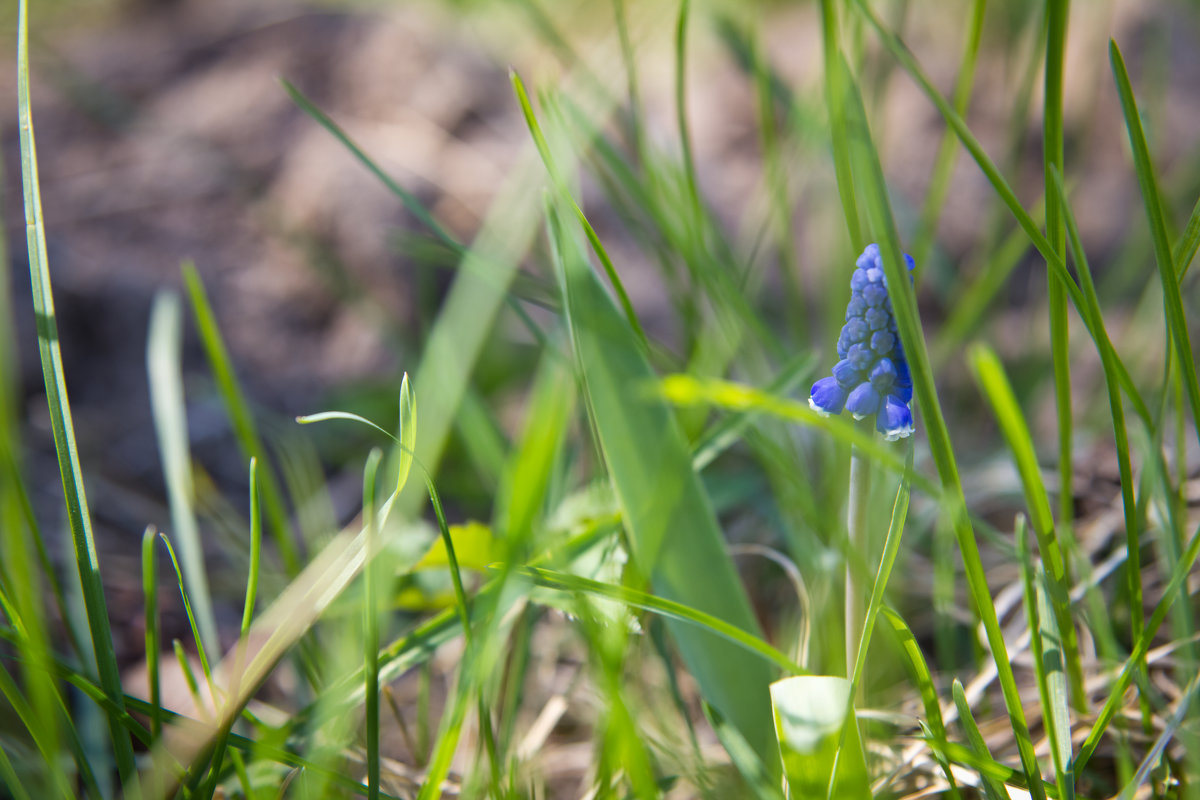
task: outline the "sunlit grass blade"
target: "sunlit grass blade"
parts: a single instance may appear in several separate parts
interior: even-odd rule
[[[1134,160],[1134,165],[1151,231],[1163,295],[1166,316],[1178,367],[1182,375],[1193,423],[1200,438],[1200,383],[1197,378],[1196,366],[1188,328],[1153,164],[1145,137],[1136,101],[1122,55],[1115,41],[1110,41],[1109,52]]]
[[[1149,750],[1130,781],[1122,790],[1116,800],[1133,800],[1139,793],[1139,789],[1151,779],[1153,771],[1159,767],[1165,750],[1168,744],[1179,735],[1181,729],[1189,718],[1189,713],[1200,689],[1200,673],[1196,673],[1181,691],[1181,696],[1175,701],[1176,708],[1164,725],[1162,731]]]
[[[905,462],[895,452],[872,433],[867,433],[847,419],[839,416],[822,415],[814,411],[805,403],[777,396],[742,384],[725,381],[699,379],[689,375],[676,374],[664,377],[659,384],[663,396],[670,402],[682,405],[704,403],[735,411],[764,413],[792,422],[797,422],[826,432],[843,443],[858,448],[869,455],[873,462],[898,475],[905,474]],[[941,497],[942,491],[938,485],[919,473],[914,473],[911,477],[913,484],[931,497]]]
[[[969,746],[979,758],[992,759],[984,739],[975,721],[961,682],[955,678],[952,687],[952,696],[958,712],[959,722],[965,733]],[[981,788],[986,800],[1010,800],[1010,796],[1002,781],[984,772],[980,772]]]
[[[201,637],[193,607],[185,583],[181,567],[170,539],[165,533],[160,533],[160,537],[166,546],[176,576],[178,588],[184,605],[185,615],[191,629],[204,676],[209,690],[215,699],[217,695],[205,644]]]
[[[977,541],[968,513],[956,459],[938,397],[916,303],[916,298],[904,260],[882,170],[862,102],[845,61],[841,60],[837,66],[846,73],[844,78],[849,131],[848,149],[853,171],[862,188],[867,217],[879,243],[897,325],[912,377],[914,393],[926,426],[930,449],[946,494],[944,498],[958,542],[971,595],[998,669],[998,677],[1033,798],[1039,800],[1044,796],[1037,761],[1029,734],[1020,696],[990,593]]]
[[[193,503],[194,494],[189,440],[180,360],[182,351],[182,324],[178,296],[164,293],[157,296],[152,309],[146,355],[152,410],[172,518],[173,537],[179,548],[185,584],[191,598],[201,641],[210,649],[217,646],[217,633],[204,558],[204,550],[199,538]]]
[[[577,361],[593,425],[630,536],[634,561],[659,595],[726,619],[730,623],[756,635],[760,629],[727,552],[709,500],[691,465],[691,453],[667,405],[653,393],[656,377],[645,359],[637,339],[608,296],[589,265],[580,244],[557,212],[550,212],[553,250]],[[686,664],[699,683],[704,698],[741,730],[766,763],[774,751],[768,691],[771,676],[768,668],[709,634],[670,622],[669,626]]]
[[[75,562],[79,575],[93,652],[104,692],[117,711],[123,710],[123,694],[89,512],[78,455],[59,342],[47,254],[45,228],[41,204],[37,156],[31,114],[29,83],[28,5],[26,0],[19,0],[17,89],[23,190],[29,261],[39,352],[51,425],[70,526]],[[132,745],[117,716],[109,712],[108,725],[118,769],[123,781],[134,778],[136,769]]]
[[[1068,800],[1074,797],[1074,777],[1072,761],[1069,712],[1061,642],[1053,613],[1046,614],[1049,602],[1040,580],[1044,575],[1036,572],[1029,544],[1028,527],[1023,515],[1017,517],[1015,536],[1017,542],[1026,614],[1030,633],[1030,644],[1043,712],[1045,729],[1048,736],[1059,796]]]
[[[510,78],[528,128],[549,175],[563,201],[570,204],[595,253],[600,260],[619,300],[627,320],[643,346],[648,348],[646,337],[620,276],[593,228],[576,201],[571,198],[567,188],[566,177],[554,157],[532,107],[522,80],[516,72],[511,72]]]
[[[1031,434],[1003,368],[993,350],[980,342],[970,349],[970,364],[983,393],[998,421],[1014,458],[1031,515],[1042,561],[1048,569],[1055,620],[1063,638],[1063,651],[1076,708],[1086,708],[1083,682],[1083,673],[1070,605],[1069,588],[1070,581],[1064,549],[1058,538],[1049,500],[1041,475]]]
[[[278,481],[266,458],[266,453],[243,390],[237,377],[227,348],[219,329],[206,291],[195,266],[189,262],[182,264],[182,273],[198,332],[236,438],[244,458],[257,460],[260,466],[260,484],[264,509],[284,566],[289,575],[299,571],[300,562]]]

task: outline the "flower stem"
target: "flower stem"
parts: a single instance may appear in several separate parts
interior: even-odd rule
[[[845,637],[847,678],[851,678],[857,659],[865,613],[864,602],[865,594],[861,579],[860,561],[867,552],[866,509],[869,490],[869,463],[866,455],[854,446],[851,454],[847,527],[849,537],[846,558],[845,607]]]

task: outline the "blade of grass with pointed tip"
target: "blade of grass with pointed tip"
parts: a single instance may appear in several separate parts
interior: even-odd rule
[[[1184,231],[1172,252],[1172,260],[1181,283],[1186,277],[1197,251],[1200,247],[1200,199],[1198,199],[1186,224]]]
[[[1000,425],[1015,461],[1030,511],[1042,561],[1048,568],[1054,612],[1058,628],[1063,632],[1063,648],[1073,696],[1078,708],[1082,708],[1086,697],[1083,682],[1083,671],[1079,658],[1077,639],[1071,614],[1066,561],[1062,544],[1056,539],[1056,529],[1049,500],[1037,461],[1032,437],[1003,368],[995,352],[981,342],[970,349],[969,361],[978,383]]]
[[[186,413],[181,371],[182,325],[179,299],[174,293],[159,293],[152,307],[146,355],[152,413],[167,491],[175,543],[178,543],[185,585],[191,598],[201,641],[211,650],[217,645],[216,625],[204,562],[204,551],[199,538],[193,503],[194,494]]]
[[[123,695],[89,512],[78,455],[59,342],[45,241],[45,227],[41,205],[37,157],[31,113],[29,85],[28,10],[26,0],[20,0],[18,28],[18,108],[23,190],[33,302],[37,326],[39,352],[55,447],[68,515],[76,565],[80,580],[93,651],[105,694],[119,712],[123,708]],[[137,774],[132,745],[117,716],[108,712],[107,717],[118,769],[123,781],[131,779]]]
[[[229,353],[219,329],[206,291],[196,268],[191,262],[185,262],[181,268],[190,303],[203,347],[243,457],[257,460],[260,466],[260,484],[264,509],[286,571],[293,576],[300,568],[299,558],[288,521],[281,490],[274,472],[269,466],[264,448],[243,390],[237,378]]]
[[[559,214],[551,213],[553,251],[581,379],[596,434],[630,535],[635,562],[659,595],[723,618],[753,635],[760,630],[726,549],[709,500],[692,467],[690,451],[668,407],[651,392],[656,378],[635,336],[612,302],[591,269],[577,239],[567,231]],[[770,670],[708,633],[671,623],[671,632],[705,699],[740,729],[766,763],[774,749],[768,689]]]
[[[1025,772],[1035,800],[1044,798],[1040,774],[1020,696],[990,593],[977,541],[967,510],[965,498],[949,434],[938,398],[910,277],[904,260],[881,166],[871,135],[864,106],[846,63],[840,59],[838,67],[846,73],[842,79],[847,93],[846,106],[849,135],[848,144],[852,169],[861,186],[868,220],[878,239],[898,329],[911,372],[915,397],[927,427],[931,453],[937,467],[962,558],[970,592],[986,633]]]
[[[1134,164],[1153,238],[1156,261],[1162,286],[1165,310],[1178,367],[1181,372],[1194,425],[1200,440],[1200,388],[1178,281],[1172,255],[1153,164],[1143,130],[1136,101],[1122,55],[1115,41],[1110,41],[1109,52],[1134,159]]]
[[[151,709],[150,718],[150,729],[152,737],[157,739],[161,732],[162,708],[160,700],[160,622],[157,607],[157,571],[154,550],[154,545],[157,539],[157,533],[153,526],[148,526],[144,532],[142,543],[142,569],[144,604],[145,646],[146,671]]]
[[[952,686],[952,696],[957,709],[960,723],[966,735],[969,746],[978,757],[991,760],[992,756],[975,721],[961,682],[956,677]],[[1002,781],[982,771],[979,773],[982,790],[987,800],[1010,800],[1010,796]]]

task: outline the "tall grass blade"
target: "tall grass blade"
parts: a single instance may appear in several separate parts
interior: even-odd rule
[[[153,526],[148,526],[144,532],[142,542],[142,569],[145,630],[145,654],[150,710],[150,731],[153,738],[157,739],[161,733],[162,721],[160,674],[160,622],[157,605],[157,566],[154,550],[157,534]]]
[[[1065,232],[1054,174],[1062,173],[1064,160],[1063,123],[1063,65],[1069,0],[1049,0],[1046,4],[1046,55],[1044,69],[1043,140],[1044,167],[1043,174],[1046,203],[1046,232],[1048,241],[1057,256],[1065,260]],[[1073,516],[1073,413],[1072,409],[1067,298],[1061,278],[1047,266],[1050,330],[1058,429],[1059,523],[1069,529]]]
[[[217,633],[204,558],[204,550],[199,538],[193,503],[194,493],[186,412],[181,372],[182,326],[179,300],[175,294],[160,293],[152,306],[146,357],[153,417],[168,495],[174,538],[179,548],[185,584],[191,597],[201,640],[207,648],[214,649],[217,644]]]
[[[1188,328],[1153,164],[1143,130],[1139,112],[1124,60],[1115,41],[1110,41],[1109,52],[1134,159],[1134,165],[1151,231],[1163,295],[1166,315],[1177,364],[1185,387],[1193,423],[1200,439],[1200,383],[1197,379],[1196,365],[1190,340]]]
[[[969,517],[949,434],[937,395],[911,281],[905,264],[878,154],[874,146],[862,101],[845,60],[839,60],[839,67],[844,73],[851,163],[857,179],[862,185],[867,216],[880,246],[891,299],[903,348],[909,363],[915,396],[927,428],[931,454],[936,465],[962,558],[970,592],[997,665],[999,680],[1022,761],[1034,800],[1042,800],[1044,792],[1018,689],[988,586],[975,534]]]
[[[369,558],[364,570],[364,678],[367,780],[369,800],[377,800],[380,795],[380,742],[378,653],[379,649],[379,586],[381,579],[377,558]],[[366,521],[366,545],[368,553],[376,553],[378,549],[378,525],[375,487],[382,451],[374,448],[369,455],[364,470],[363,501],[363,516]],[[406,379],[402,385],[401,404],[403,410],[408,383]],[[405,427],[403,415],[401,421],[402,437]],[[411,454],[407,459],[411,465]]]
[[[976,378],[998,421],[1015,460],[1030,511],[1042,561],[1048,569],[1053,608],[1057,626],[1063,637],[1063,649],[1072,692],[1077,708],[1085,708],[1083,673],[1070,605],[1069,584],[1064,547],[1058,539],[1048,496],[1042,480],[1031,434],[1003,368],[995,352],[980,342],[970,349],[970,363]]]
[[[656,594],[721,618],[755,636],[759,628],[726,550],[709,499],[692,468],[690,451],[668,407],[652,393],[656,378],[629,326],[618,312],[591,269],[579,243],[558,214],[552,213],[551,222],[556,270],[561,283],[576,359],[593,424],[630,537],[635,564],[649,579]],[[704,698],[744,734],[766,764],[774,753],[768,688],[772,676],[765,666],[709,634],[670,621],[669,627],[687,666],[698,681]]]
[[[92,646],[103,690],[117,712],[123,711],[123,694],[80,464],[63,369],[45,241],[45,228],[41,205],[36,148],[30,107],[29,78],[28,7],[26,0],[20,0],[18,27],[18,103],[23,190],[31,282],[41,364],[54,441],[70,525],[75,562],[79,575]],[[132,779],[136,771],[132,745],[116,713],[107,713],[107,719],[118,770],[123,781]]]
[[[838,4],[833,0],[821,0],[825,89],[826,103],[828,107],[833,159],[837,185],[852,249],[859,253],[867,243],[864,233],[848,151],[840,142],[846,141],[848,134],[845,105],[846,91],[844,84],[847,76],[839,67],[842,56],[838,19]]]

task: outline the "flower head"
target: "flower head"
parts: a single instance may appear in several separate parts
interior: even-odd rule
[[[915,431],[909,402],[913,399],[911,377],[899,337],[878,244],[869,244],[858,259],[851,280],[852,295],[846,311],[846,320],[837,343],[838,363],[833,367],[832,375],[816,382],[812,388],[808,404],[822,414],[839,414],[844,408],[858,420],[875,414],[877,430],[890,441],[909,436]],[[905,255],[909,271],[915,266],[912,257]]]

